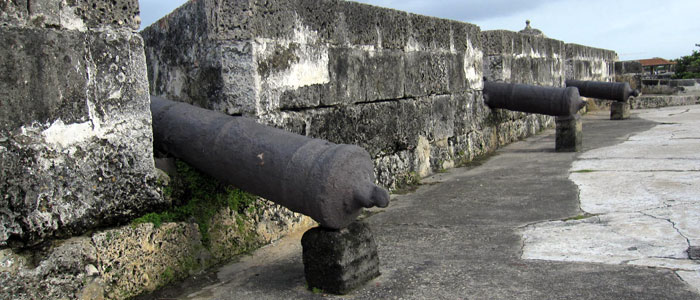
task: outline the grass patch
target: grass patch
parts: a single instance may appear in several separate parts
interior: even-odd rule
[[[458,162],[455,167],[466,168],[474,168],[482,165],[492,158],[498,155],[498,153],[494,151],[489,153],[478,156],[470,160],[466,155],[466,153],[460,152],[458,154]]]
[[[202,238],[202,242],[206,247],[210,246],[209,228],[212,217],[221,209],[227,207],[239,213],[238,217],[243,218],[246,210],[250,210],[257,197],[222,183],[215,179],[199,172],[180,160],[176,161],[177,175],[171,182],[173,199],[178,200],[180,204],[161,212],[150,213],[131,221],[132,226],[145,223],[152,223],[156,228],[167,222],[194,222],[198,224]],[[243,224],[244,220],[240,219],[237,223]]]
[[[410,193],[415,191],[421,184],[420,176],[415,172],[409,172],[401,177],[397,182],[396,187],[392,192],[393,194],[397,194],[401,195]]]

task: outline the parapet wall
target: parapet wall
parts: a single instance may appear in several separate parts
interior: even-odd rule
[[[426,175],[493,151],[499,146],[530,135],[552,125],[551,118],[515,113],[494,113],[482,103],[483,76],[498,80],[544,85],[562,86],[565,79],[566,49],[564,42],[503,31],[482,34],[478,26],[344,1],[290,0],[260,3],[229,0],[221,2],[205,1],[190,2],[142,32],[145,40],[152,94],[191,103],[235,115],[244,115],[297,133],[329,140],[336,143],[358,144],[368,150],[375,161],[378,183],[393,189],[407,178]],[[604,77],[599,61],[607,61],[609,53],[602,53],[580,46],[572,51],[575,61],[597,60],[594,64],[581,63],[579,74],[587,71]]]
[[[617,54],[613,51],[604,49],[594,48],[576,44],[566,44],[566,79],[598,81],[614,81],[615,67],[615,63],[618,59]]]

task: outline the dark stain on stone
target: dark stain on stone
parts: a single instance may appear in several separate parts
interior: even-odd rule
[[[297,43],[290,43],[288,48],[278,45],[276,45],[272,55],[268,58],[258,63],[258,70],[259,74],[263,77],[268,77],[271,73],[276,72],[287,69],[294,63],[296,63],[299,61],[299,57],[296,55],[296,51],[300,49],[300,45]]]

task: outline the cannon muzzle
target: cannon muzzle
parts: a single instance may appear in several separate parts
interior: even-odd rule
[[[362,208],[385,207],[389,204],[389,195],[386,190],[374,184],[373,163],[367,151],[355,145],[341,145],[292,133],[258,124],[254,120],[242,117],[235,117],[183,103],[175,102],[151,96],[151,109],[153,120],[154,146],[181,159],[206,174],[251,193],[263,197],[292,210],[309,216],[328,229],[342,229],[355,220]]]
[[[640,94],[638,90],[632,90],[628,82],[608,82],[592,81],[570,80],[566,80],[566,87],[577,87],[581,96],[593,98],[623,102],[627,101],[631,97],[636,97]]]
[[[491,108],[498,108],[530,113],[543,114],[553,116],[566,116],[575,115],[579,110],[585,106],[585,101],[581,100],[577,88],[565,88],[547,87],[519,84],[513,84],[501,82],[492,82],[486,81],[484,84],[484,95],[485,103]]]

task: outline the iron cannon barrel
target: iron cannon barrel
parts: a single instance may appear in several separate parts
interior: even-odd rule
[[[639,95],[638,91],[631,89],[629,83],[625,82],[608,82],[592,81],[570,80],[566,80],[566,87],[577,87],[581,96],[623,102],[627,101],[631,95],[635,97]]]
[[[530,113],[543,114],[553,116],[567,116],[574,115],[585,105],[585,101],[581,100],[577,88],[567,88],[547,87],[499,82],[492,82],[486,81],[484,84],[484,95],[485,103],[491,108],[498,108]]]
[[[375,206],[384,207],[388,205],[389,195],[386,190],[374,184],[373,163],[367,151],[355,145],[334,144],[320,139],[315,139],[262,125],[249,118],[230,116],[217,112],[152,96],[151,107],[153,122],[154,146],[183,160],[208,175],[286,207],[293,211],[308,215],[326,228],[339,229],[346,227],[357,218],[362,209]]]

